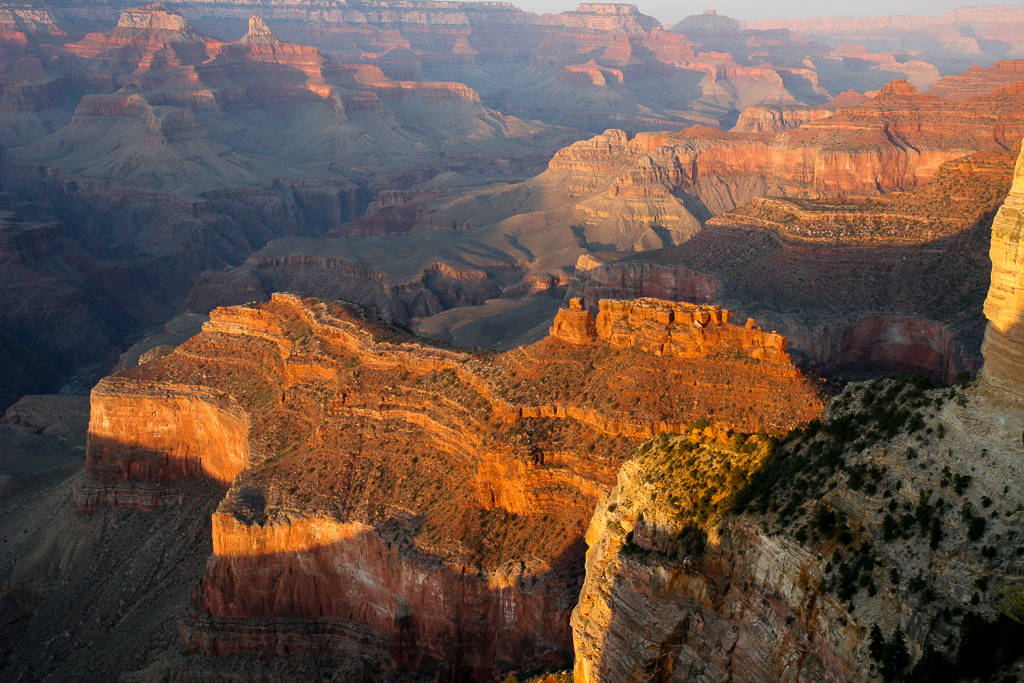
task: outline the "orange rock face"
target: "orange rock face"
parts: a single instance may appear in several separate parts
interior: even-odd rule
[[[679,431],[700,415],[732,427],[787,426],[816,416],[822,407],[816,386],[779,358],[764,363],[725,347],[692,360],[653,345],[663,309],[708,319],[706,345],[732,327],[749,338],[756,332],[726,324],[723,311],[650,302],[611,302],[603,319],[608,334],[593,336],[594,322],[582,324],[587,343],[569,343],[554,337],[505,354],[473,355],[422,345],[405,333],[376,322],[363,310],[277,295],[266,305],[215,310],[201,333],[174,352],[104,381],[94,392],[89,454],[90,483],[78,494],[84,511],[101,504],[154,506],[162,500],[156,483],[204,476],[231,485],[213,520],[213,553],[196,600],[201,613],[183,631],[188,646],[211,655],[247,651],[354,653],[387,667],[412,667],[455,680],[484,680],[512,667],[564,656],[570,651],[568,619],[582,575],[582,531],[594,505],[638,440],[663,431]],[[568,312],[582,320],[591,316],[578,305]]]
[[[126,386],[113,377],[104,381],[91,392],[88,472],[93,478],[108,481],[166,481],[206,477],[227,485],[249,465],[247,441],[250,429],[247,416],[224,395],[213,393],[201,387],[184,385],[130,383]],[[126,395],[131,395],[132,415],[123,414]]]

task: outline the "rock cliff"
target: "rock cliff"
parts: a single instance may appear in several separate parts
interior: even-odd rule
[[[999,60],[988,68],[983,68],[976,65],[961,73],[943,77],[928,90],[928,94],[947,99],[962,99],[982,95],[998,88],[1011,86],[1024,81],[1024,59]]]
[[[849,386],[833,403],[825,419],[778,442],[764,434],[730,439],[710,428],[646,443],[620,471],[616,488],[599,502],[587,533],[587,576],[573,619],[576,681],[840,681],[892,680],[901,675],[922,680],[1014,679],[1024,668],[1019,650],[1007,646],[1024,631],[999,611],[999,586],[1020,586],[1019,493],[1006,494],[1005,481],[1019,476],[1018,416],[976,390],[927,390],[910,382],[889,380]],[[983,468],[973,466],[982,443],[986,444]]]
[[[853,90],[848,90],[826,104],[815,107],[799,106],[763,106],[749,107],[742,112],[732,130],[744,132],[763,132],[776,133],[797,128],[806,123],[828,117],[840,109],[854,107],[868,100],[867,96]]]
[[[707,346],[722,346],[691,359],[650,347],[656,321],[681,305],[613,302],[602,321],[611,332],[582,346],[551,338],[506,354],[476,355],[424,346],[406,333],[378,322],[365,310],[278,294],[266,305],[214,310],[202,333],[174,351],[102,381],[93,392],[88,455],[89,482],[78,493],[83,512],[105,505],[152,508],[177,491],[175,481],[210,478],[230,488],[213,519],[213,555],[196,597],[197,612],[183,626],[186,644],[206,654],[265,651],[296,655],[322,648],[338,658],[361,648],[362,656],[391,668],[412,668],[459,680],[489,679],[503,670],[565,655],[569,647],[568,614],[579,579],[579,536],[594,503],[637,441],[665,431],[680,431],[696,417],[709,416],[722,427],[791,426],[820,413],[818,388],[779,356],[764,361],[732,351],[730,335],[715,331],[710,311],[693,310],[697,318],[709,317]]]
[[[1024,156],[1017,160],[1010,191],[992,223],[991,247],[990,254],[992,263],[991,282],[984,305],[984,313],[988,320],[982,351],[985,360],[981,375],[985,383],[1019,397],[1024,389],[1024,375],[1021,368],[1021,360],[1024,353],[1024,307],[1021,300],[1021,292],[1024,255],[1021,251],[1022,231],[1024,222]]]

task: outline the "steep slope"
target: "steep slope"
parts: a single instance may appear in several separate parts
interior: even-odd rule
[[[108,270],[93,260],[81,257],[81,246],[66,237],[64,227],[39,205],[22,201],[16,195],[0,194],[0,348],[0,409],[4,409],[22,395],[56,388],[65,383],[74,384],[73,377],[84,368],[99,366],[108,360],[109,351],[132,321],[130,312],[100,305],[90,292],[118,287],[118,282],[101,283]],[[145,293],[126,293],[126,299],[141,295],[153,309],[158,306]],[[81,339],[92,339],[95,343],[83,345]]]
[[[107,505],[152,509],[177,496],[176,481],[207,477],[231,487],[213,517],[213,552],[183,636],[189,647],[208,654],[267,651],[298,655],[316,650],[342,659],[358,651],[360,658],[390,668],[411,668],[458,680],[491,679],[503,670],[565,655],[569,645],[568,616],[579,580],[581,531],[598,494],[609,485],[633,444],[658,432],[682,430],[695,416],[708,415],[724,427],[789,426],[819,414],[818,388],[790,364],[782,337],[731,323],[722,309],[650,301],[604,302],[596,321],[578,305],[560,312],[549,339],[500,355],[474,355],[429,347],[351,307],[277,295],[267,305],[215,310],[203,333],[170,354],[100,382],[92,395],[87,481],[77,496],[84,511]]]

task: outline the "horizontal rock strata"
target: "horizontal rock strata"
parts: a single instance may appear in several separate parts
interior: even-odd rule
[[[183,631],[190,647],[213,655],[247,651],[310,652],[319,643],[339,657],[363,642],[366,655],[398,668],[416,668],[459,680],[480,680],[539,659],[565,657],[569,648],[568,616],[579,580],[581,532],[592,508],[637,440],[668,431],[681,431],[696,417],[709,416],[722,426],[787,426],[814,417],[822,408],[817,387],[789,364],[733,354],[730,348],[695,359],[662,353],[645,341],[651,333],[643,325],[632,331],[640,342],[628,344],[624,330],[581,346],[554,337],[504,354],[468,354],[425,345],[357,308],[276,294],[268,304],[214,310],[202,333],[174,351],[103,381],[94,392],[88,468],[93,479],[78,492],[83,512],[102,504],[132,505],[131,485],[141,484],[135,502],[145,510],[174,495],[159,484],[200,477],[231,485],[213,520],[213,555],[196,598],[200,614]],[[633,317],[668,308],[668,304],[637,302]],[[283,619],[306,621],[277,633],[264,625]]]

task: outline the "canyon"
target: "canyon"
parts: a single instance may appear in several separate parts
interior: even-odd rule
[[[186,308],[197,312],[266,297],[274,290],[297,290],[372,304],[401,324],[425,321],[453,306],[477,307],[483,316],[487,300],[535,295],[582,297],[594,305],[598,299],[646,296],[723,305],[765,322],[787,335],[800,362],[822,373],[857,373],[891,370],[923,371],[946,383],[981,366],[978,346],[984,325],[978,304],[984,298],[988,225],[1009,185],[1016,135],[1024,135],[1018,120],[1020,85],[998,87],[983,95],[951,101],[918,94],[908,83],[895,81],[874,97],[782,133],[725,132],[696,128],[676,133],[627,133],[615,129],[557,152],[544,172],[525,181],[447,196],[436,186],[395,199],[412,207],[397,225],[402,235],[344,236],[345,227],[314,241],[278,240],[255,254],[240,269],[203,273],[186,300]],[[380,212],[382,225],[395,216],[393,203],[370,211],[360,226]],[[763,279],[760,268],[768,268],[789,283]],[[870,268],[876,275],[863,279],[858,268]],[[880,282],[893,282],[892,290],[879,289]]]
[[[33,207],[31,219],[50,223],[66,248],[89,271],[103,270],[102,284],[88,272],[72,274],[85,313],[59,316],[63,292],[34,289],[34,297],[54,299],[50,319],[87,338],[104,320],[91,359],[80,359],[43,341],[37,349],[10,349],[14,366],[55,366],[31,379],[10,377],[20,392],[58,387],[88,365],[106,362],[122,340],[168,320],[202,270],[235,265],[275,236],[316,236],[359,215],[373,196],[443,172],[511,173],[543,164],[548,155],[576,135],[536,123],[522,122],[482,106],[478,95],[462,84],[389,79],[374,65],[343,65],[326,59],[315,49],[278,40],[257,16],[239,40],[223,41],[201,35],[180,15],[160,5],[123,12],[116,28],[23,56],[9,69],[0,124],[6,149],[0,182],[11,194],[10,203]],[[45,331],[47,323],[16,297],[4,308],[18,328]],[[23,253],[18,259],[29,270],[50,267]],[[44,53],[51,48],[61,54],[50,59]]]
[[[112,367],[119,352],[181,311],[200,313],[291,289],[378,306],[392,321],[435,328],[430,319],[458,306],[484,311],[491,299],[563,298],[581,255],[670,248],[693,238],[711,218],[765,195],[793,198],[912,189],[928,181],[943,162],[969,153],[1010,149],[1021,137],[1019,67],[1012,50],[977,54],[977,66],[961,74],[905,52],[825,45],[787,29],[750,27],[722,15],[696,15],[668,28],[629,5],[582,5],[573,12],[537,16],[504,4],[427,3],[417,10],[376,2],[331,9],[292,3],[265,3],[256,18],[250,6],[232,2],[130,6],[94,2],[52,4],[46,10],[6,9],[0,139],[5,149],[0,188],[58,233],[71,271],[31,294],[51,311],[45,316],[16,297],[3,310],[20,340],[4,343],[6,405],[28,391],[81,390]],[[69,330],[65,338],[97,343],[56,345],[47,331],[55,324]],[[71,277],[76,311],[58,283]],[[35,272],[51,265],[33,261],[16,267]]]
[[[1024,127],[1024,13],[1016,6],[959,9],[941,16],[746,22],[709,11],[666,26],[634,5],[585,3],[568,12],[537,15],[503,2],[163,2],[143,7],[106,0],[57,0],[42,8],[0,5],[0,410],[0,669],[5,680],[530,680],[536,683],[703,680],[995,680],[1024,676],[1013,642],[1024,635],[1003,609],[1002,591],[1020,590],[1021,370],[1019,231]]]

